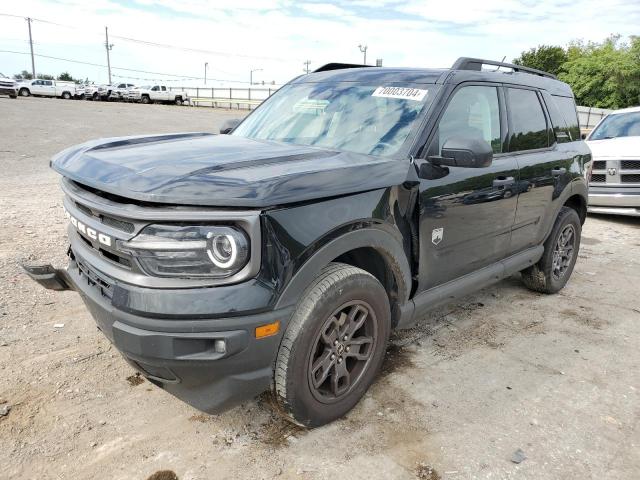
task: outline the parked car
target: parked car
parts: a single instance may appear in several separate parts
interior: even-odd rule
[[[120,84],[115,84],[111,86],[109,97],[110,100],[117,100],[117,101],[126,99],[128,95],[129,90],[130,90],[136,86],[134,84],[126,83],[118,83]]]
[[[137,87],[129,90],[128,99],[131,101],[145,103],[145,104],[158,102],[161,103],[174,103],[177,105],[181,105],[189,100],[186,92],[177,90],[171,91],[170,88],[164,85],[148,85],[146,86]]]
[[[609,114],[599,122],[587,138],[587,143],[591,149],[593,154],[589,184],[589,212],[633,216],[640,216],[640,107],[634,107],[615,111]]]
[[[72,99],[75,95],[75,84],[71,82],[40,79],[21,81],[18,85],[19,95],[24,96],[32,96],[57,97],[65,99]]]
[[[8,95],[9,97],[14,99],[17,98],[17,82],[13,79],[4,75],[4,74],[0,73],[0,95]]]
[[[84,95],[86,99],[97,101],[100,100],[107,100],[111,92],[111,85],[104,85],[89,84],[85,86]]]
[[[86,84],[77,84],[75,90],[74,98],[77,99],[84,99],[85,97]]]
[[[462,57],[448,70],[368,67],[332,63],[288,83],[243,120],[226,123],[219,134],[187,133],[96,140],[59,152],[50,163],[63,178],[64,206],[69,222],[69,267],[61,271],[47,264],[24,266],[29,275],[48,289],[78,291],[100,328],[129,363],[153,383],[205,412],[218,412],[269,389],[285,418],[311,428],[341,417],[357,404],[380,371],[391,329],[410,327],[430,310],[520,271],[525,285],[538,292],[556,293],[566,285],[577,259],[588,194],[583,166],[591,160],[589,147],[574,133],[578,121],[571,88],[548,73],[505,63]],[[479,201],[464,202],[471,193],[480,192]]]

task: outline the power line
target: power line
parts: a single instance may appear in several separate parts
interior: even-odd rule
[[[262,56],[233,53],[204,49],[187,47],[162,43],[133,38],[125,36],[113,35],[112,33],[111,38],[138,44],[160,48],[164,48],[190,52],[207,54],[216,56],[233,57],[276,61],[283,62],[291,62],[291,59],[287,59],[278,57]],[[31,17],[31,20],[39,22],[76,30],[82,30],[94,32],[86,27],[79,27]],[[5,16],[17,18],[23,18],[25,17],[15,15],[0,13],[0,16]]]
[[[167,73],[149,71],[120,67],[110,67],[114,70],[130,71],[131,72],[165,76],[173,77],[185,80],[203,80],[203,77],[190,76]],[[34,54],[34,56],[44,58],[68,62],[98,67],[106,68],[107,65],[77,60],[38,54]],[[233,83],[240,83],[244,84],[248,82],[226,79],[208,78],[208,80]],[[30,52],[21,52],[6,50],[0,50],[0,53],[4,53],[22,55],[30,55]]]

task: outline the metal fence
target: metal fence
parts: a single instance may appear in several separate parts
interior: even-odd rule
[[[199,87],[169,87],[169,90],[185,91],[190,99],[191,105],[196,106],[247,109],[253,109],[279,89],[277,87],[267,88]],[[592,107],[577,106],[580,128],[584,130],[590,130],[605,116],[613,110]]]
[[[189,97],[191,105],[196,106],[248,109],[254,108],[267,98],[277,91],[277,87],[269,88],[252,88],[192,87],[169,87],[169,90],[185,91]]]
[[[613,110],[592,107],[577,106],[580,128],[583,130],[590,130],[594,128],[597,123],[609,113]]]

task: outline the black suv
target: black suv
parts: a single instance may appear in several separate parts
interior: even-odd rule
[[[65,271],[45,265],[24,266],[31,277],[48,288],[77,290],[101,329],[130,363],[152,382],[203,411],[218,412],[271,388],[280,408],[293,421],[312,428],[343,416],[359,401],[380,370],[391,329],[408,327],[428,310],[520,271],[526,286],[540,292],[557,293],[569,279],[577,257],[588,198],[583,174],[591,153],[580,137],[574,100],[570,87],[544,72],[498,62],[461,57],[451,69],[376,68],[332,63],[290,82],[239,123],[225,127],[224,134],[178,134],[97,140],[67,149],[52,158],[51,167],[61,174],[65,213],[69,218],[69,265]]]

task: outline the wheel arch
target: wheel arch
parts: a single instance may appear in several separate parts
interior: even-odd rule
[[[392,309],[392,326],[396,325],[401,314],[402,306],[408,301],[411,288],[411,270],[405,253],[401,243],[390,233],[382,229],[372,226],[349,231],[326,243],[320,248],[297,270],[280,295],[275,308],[282,308],[296,304],[307,287],[326,265],[332,262],[342,262],[362,269],[370,273],[379,280],[387,292]]]
[[[587,200],[582,195],[578,194],[573,194],[565,201],[564,206],[574,209],[578,214],[581,224],[583,225],[585,221],[587,212]]]

